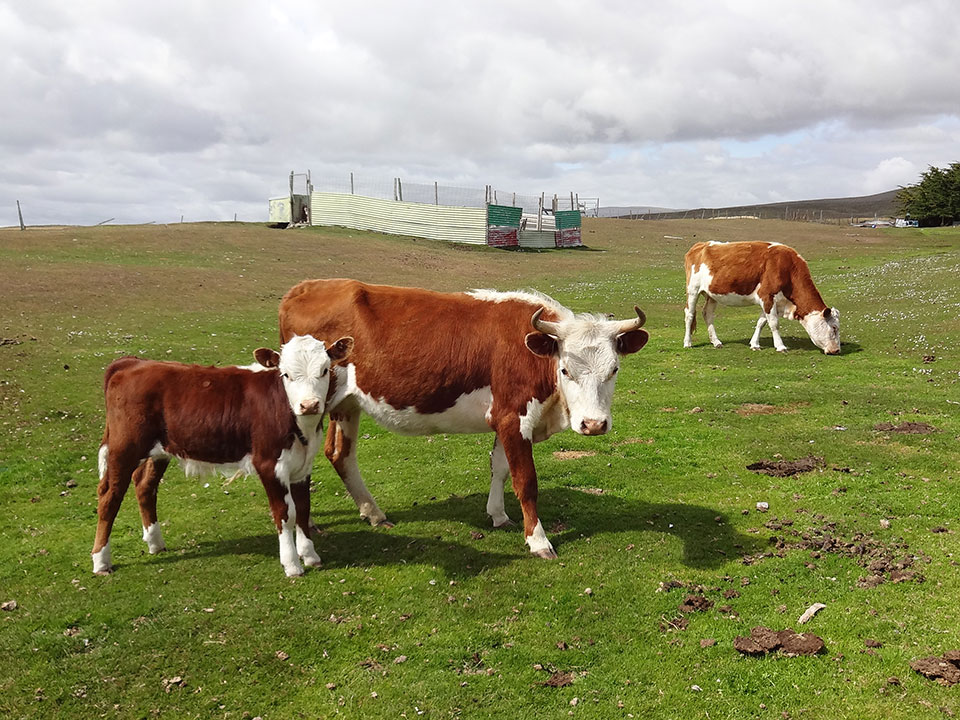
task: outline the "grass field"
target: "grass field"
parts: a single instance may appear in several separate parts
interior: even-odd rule
[[[544,718],[939,718],[960,713],[960,686],[944,687],[910,670],[910,661],[960,647],[960,232],[953,230],[878,230],[773,221],[584,221],[585,250],[518,254],[334,229],[283,231],[238,224],[0,230],[0,601],[17,607],[0,612],[0,718],[317,718]],[[160,514],[169,553],[147,555],[134,497],[126,498],[113,533],[114,575],[91,575],[104,366],[123,353],[207,364],[246,364],[256,347],[277,344],[276,309],[281,294],[302,278],[340,276],[445,290],[537,288],[575,309],[629,317],[636,302],[647,313],[651,342],[623,362],[610,434],[591,438],[565,432],[534,448],[540,477],[540,517],[561,558],[551,562],[529,557],[520,531],[491,531],[485,509],[491,436],[397,437],[364,420],[359,458],[369,487],[396,527],[388,531],[365,525],[325,458],[317,459],[313,504],[323,568],[285,579],[263,491],[257,479],[186,479],[174,463],[160,488]],[[781,323],[788,354],[774,353],[768,331],[759,353],[747,347],[757,317],[751,309],[720,308],[716,321],[723,348],[709,346],[702,322],[692,349],[682,349],[683,253],[694,241],[768,238],[793,245],[807,258],[824,299],[841,310],[842,355],[828,358],[815,349],[795,321]],[[809,657],[743,657],[732,644],[756,625],[784,630],[815,601],[827,606],[801,629],[824,638],[825,652]],[[812,457],[823,459],[813,471],[776,478],[746,469],[750,463]],[[682,614],[677,608],[692,593],[713,603],[704,611]],[[926,423],[933,432],[907,435],[882,427]],[[518,504],[508,493],[507,512],[519,519]]]

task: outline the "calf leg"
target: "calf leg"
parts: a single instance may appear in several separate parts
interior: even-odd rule
[[[320,567],[322,563],[311,538],[310,513],[310,493],[309,488],[310,480],[309,475],[304,481],[290,484],[290,493],[296,510],[296,543],[297,553],[306,565],[312,567]]]
[[[692,292],[688,290],[687,297],[687,301],[684,312],[685,320],[685,326],[684,347],[692,347],[692,336],[696,329],[696,306],[699,294],[698,292]]]
[[[147,543],[150,554],[155,554],[167,549],[158,523],[156,506],[158,485],[169,463],[167,459],[149,459],[140,464],[133,474],[133,479],[143,525],[143,540]]]
[[[703,316],[707,326],[708,337],[713,346],[717,348],[721,347],[722,345],[717,336],[714,324],[714,317],[716,308],[718,304],[716,300],[708,296],[705,301],[703,309]]]
[[[520,503],[523,515],[525,540],[532,554],[548,559],[555,559],[557,555],[551,543],[547,538],[538,516],[537,505],[538,486],[532,451],[532,443],[521,435],[518,416],[514,416],[500,423],[497,431],[498,439],[502,444],[512,478],[514,491]]]
[[[760,316],[757,322],[755,331],[750,341],[750,348],[756,350],[760,349],[760,344],[759,340],[762,328],[767,321],[765,313],[761,310]]]
[[[93,569],[94,574],[107,574],[113,571],[110,546],[110,536],[115,519],[130,483],[133,473],[141,461],[135,450],[127,447],[112,448],[102,444],[100,451],[100,481],[98,487],[98,521],[92,553]]]
[[[278,480],[275,471],[275,460],[263,458],[254,458],[254,466],[266,492],[272,516],[278,532],[280,561],[288,577],[303,575],[304,571],[299,559],[295,537],[296,507],[290,491]]]
[[[491,478],[490,489],[486,509],[487,513],[492,519],[495,529],[514,524],[504,510],[504,482],[510,471],[503,445],[497,435],[491,455]]]
[[[360,472],[356,452],[360,415],[359,407],[345,411],[331,413],[324,450],[326,456],[330,461],[359,509],[361,517],[365,518],[374,526],[392,527],[393,523],[388,520],[367,489]]]

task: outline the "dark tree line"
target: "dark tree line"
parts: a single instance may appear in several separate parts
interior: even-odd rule
[[[956,162],[943,169],[931,166],[922,175],[919,183],[901,188],[896,196],[901,212],[918,221],[922,225],[930,226],[947,225],[960,219],[960,162]]]

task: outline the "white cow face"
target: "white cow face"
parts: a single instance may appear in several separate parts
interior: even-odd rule
[[[294,337],[277,352],[266,348],[255,350],[255,358],[262,365],[269,368],[278,368],[292,412],[298,416],[322,415],[329,386],[331,367],[348,355],[353,346],[353,337],[344,337],[337,341],[327,350],[325,344],[309,335]]]
[[[840,345],[838,311],[834,308],[827,308],[821,312],[811,312],[804,316],[800,321],[814,344],[826,354],[831,355],[836,355],[840,353]]]
[[[621,357],[639,350],[646,344],[650,334],[639,328],[646,319],[638,308],[638,320],[612,321],[583,315],[558,322],[539,321],[540,309],[534,315],[532,323],[537,332],[528,334],[525,341],[528,348],[537,355],[557,357],[557,386],[567,406],[572,430],[584,435],[602,435],[612,427],[611,406]]]

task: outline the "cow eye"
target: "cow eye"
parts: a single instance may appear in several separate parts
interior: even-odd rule
[[[281,377],[285,379],[289,379],[289,375],[285,372],[283,372],[282,374],[281,372]]]
[[[329,368],[325,368],[321,374],[321,377],[325,377],[328,373]]]
[[[569,377],[569,373],[566,368],[561,368],[561,374],[566,377]]]

